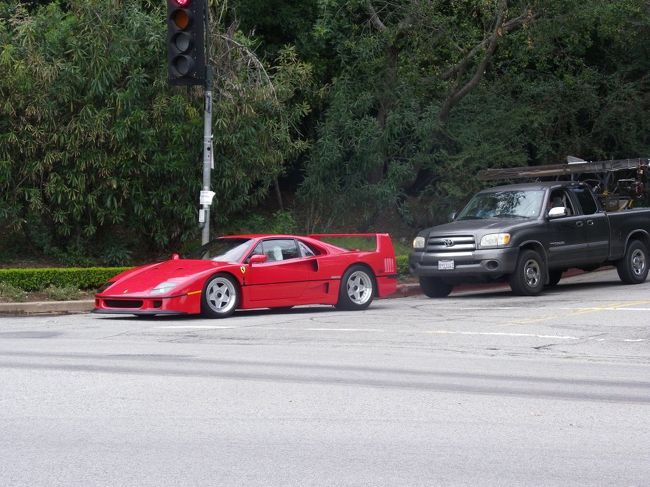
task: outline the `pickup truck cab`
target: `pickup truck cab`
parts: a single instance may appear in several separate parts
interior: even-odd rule
[[[556,286],[565,270],[575,267],[590,271],[605,265],[615,265],[621,280],[630,285],[645,282],[648,272],[648,250],[650,246],[650,209],[640,208],[611,213],[604,211],[588,186],[582,183],[553,181],[501,186],[479,191],[450,223],[424,229],[414,240],[409,260],[410,272],[419,277],[421,289],[429,297],[446,297],[456,284],[496,280],[507,280],[516,295],[537,295],[547,286]]]

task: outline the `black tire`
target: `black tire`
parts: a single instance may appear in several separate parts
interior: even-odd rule
[[[553,287],[557,285],[561,279],[562,275],[564,271],[562,270],[549,270],[549,281],[546,286],[549,287]]]
[[[525,296],[531,296],[538,295],[543,290],[545,277],[545,273],[544,262],[539,253],[533,250],[523,250],[519,255],[514,273],[509,276],[509,284],[514,294]]]
[[[339,293],[339,298],[336,306],[338,309],[351,310],[360,310],[367,309],[376,295],[376,283],[375,278],[371,270],[364,266],[360,265],[354,265],[347,269],[342,278]]]
[[[431,298],[441,297],[445,297],[449,295],[453,289],[452,285],[438,278],[432,277],[420,277],[419,280],[420,287],[425,295]]]
[[[238,284],[233,277],[225,273],[218,273],[209,278],[206,282],[203,289],[201,303],[201,311],[204,316],[210,318],[224,318],[231,315],[239,305],[241,292]]]
[[[642,283],[646,280],[648,273],[648,250],[645,244],[638,240],[632,240],[629,243],[624,256],[616,265],[619,277],[625,284],[638,284]]]

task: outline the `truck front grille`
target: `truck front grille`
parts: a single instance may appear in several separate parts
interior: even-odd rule
[[[431,253],[458,252],[470,252],[475,250],[476,248],[475,240],[473,236],[462,236],[455,235],[451,236],[429,236],[427,243],[426,251]]]

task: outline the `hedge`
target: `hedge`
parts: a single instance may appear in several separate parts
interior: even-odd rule
[[[396,258],[396,262],[398,274],[399,277],[402,278],[408,277],[410,275],[409,270],[409,255],[397,255]]]
[[[96,289],[106,282],[112,277],[129,268],[127,267],[93,267],[91,268],[43,268],[37,269],[33,268],[19,269],[0,269],[0,282],[5,282],[25,291],[39,291],[51,285],[58,287],[75,287],[81,289]]]

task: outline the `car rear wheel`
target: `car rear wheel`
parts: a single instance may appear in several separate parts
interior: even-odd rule
[[[525,296],[531,296],[539,294],[542,290],[544,286],[544,278],[545,274],[544,263],[539,253],[531,249],[520,252],[514,273],[509,276],[509,283],[514,294]]]
[[[340,309],[353,310],[362,310],[368,308],[375,296],[376,290],[374,275],[367,267],[359,265],[353,265],[347,270],[343,276],[339,292],[339,298],[336,307]]]
[[[616,265],[619,277],[624,283],[631,284],[638,284],[642,283],[646,280],[648,273],[648,251],[646,245],[642,242],[638,240],[634,240],[629,243],[624,257]]]
[[[453,289],[452,285],[440,279],[433,277],[420,277],[419,280],[420,287],[424,294],[430,298],[441,297],[445,297],[449,295]]]
[[[203,315],[210,318],[224,318],[229,316],[234,312],[238,305],[240,300],[240,290],[238,285],[232,277],[224,273],[220,273],[213,276],[207,281],[203,289],[201,310]]]

